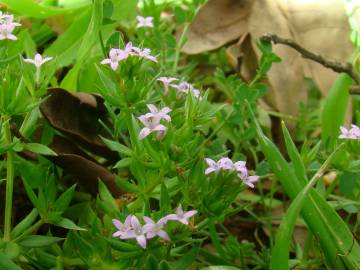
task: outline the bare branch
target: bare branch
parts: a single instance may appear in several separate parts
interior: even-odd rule
[[[282,38],[276,35],[277,34],[268,33],[261,36],[260,40],[269,42],[273,42],[275,44],[281,44],[286,45],[292,48],[297,51],[301,54],[303,58],[309,59],[316,62],[321,64],[326,67],[331,69],[336,72],[341,73],[346,73],[353,78],[358,85],[360,85],[360,74],[355,70],[351,64],[347,62],[345,63],[340,62],[331,59],[327,59],[320,55],[309,51],[293,41],[294,40]]]

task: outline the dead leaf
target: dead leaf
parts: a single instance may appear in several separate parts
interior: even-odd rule
[[[58,166],[64,169],[64,171],[73,176],[79,181],[82,187],[95,196],[98,190],[98,181],[101,179],[115,198],[122,194],[121,190],[116,186],[115,181],[116,176],[114,175],[104,167],[74,144],[65,138],[59,136],[55,136],[52,143],[48,146],[58,154],[57,156],[46,157]]]
[[[99,122],[99,119],[104,119],[106,112],[103,99],[99,96],[86,93],[72,93],[60,88],[52,88],[48,90],[49,96],[40,106],[40,110],[51,126],[60,131],[86,149],[95,154],[106,158],[111,161],[115,161],[119,158],[117,153],[107,148],[100,139],[99,135],[106,137]]]
[[[253,76],[254,64],[257,64],[260,54],[255,44],[259,37],[268,32],[272,32],[284,38],[290,38],[312,52],[318,53],[326,57],[340,61],[345,61],[349,60],[354,50],[354,46],[350,40],[350,29],[343,1],[339,0],[330,0],[326,1],[318,0],[313,1],[293,0],[268,0],[246,1],[209,1],[200,11],[191,25],[188,40],[183,49],[185,53],[198,53],[217,48],[233,40],[236,32],[239,42],[231,47],[226,51],[233,66],[238,66],[240,56],[241,64],[241,77],[246,78]],[[295,50],[282,45],[273,45],[274,52],[282,58],[282,62],[274,64],[268,74],[268,79],[270,90],[265,100],[273,108],[284,113],[296,116],[299,102],[307,102],[307,93],[303,77],[311,77],[325,96],[338,74],[312,61],[303,59]],[[251,50],[243,36],[248,32],[250,36]],[[227,31],[225,22],[231,22],[238,30],[233,30],[232,24]],[[238,8],[229,8],[230,3],[239,3]],[[353,17],[360,22],[360,15]],[[248,3],[241,8],[240,3]],[[221,34],[230,32],[232,34]],[[228,15],[231,19],[227,19]]]
[[[247,18],[250,13],[251,7],[253,0],[210,0],[199,12],[189,29],[188,36],[188,41],[183,48],[184,53],[194,54],[214,49],[219,47],[231,41],[236,39],[243,34],[247,32]]]

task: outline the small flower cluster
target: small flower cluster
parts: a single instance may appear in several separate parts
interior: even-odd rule
[[[152,28],[154,27],[153,20],[154,18],[150,16],[148,17],[136,16],[136,18],[138,22],[136,26],[136,28]]]
[[[177,209],[175,214],[170,214],[160,219],[156,222],[150,218],[145,215],[143,218],[146,224],[142,225],[137,217],[133,215],[128,215],[124,222],[124,223],[116,219],[112,220],[113,225],[117,228],[117,232],[113,233],[113,237],[117,237],[121,239],[136,239],[137,243],[143,248],[146,249],[147,240],[158,236],[163,239],[169,241],[170,239],[167,233],[164,229],[165,224],[170,220],[177,221],[182,223],[188,226],[188,220],[198,212],[194,210],[184,212],[180,205]]]
[[[159,122],[163,119],[168,122],[171,122],[171,117],[167,114],[172,111],[169,107],[165,107],[160,110],[158,110],[156,106],[152,104],[147,104],[147,106],[150,111],[150,112],[140,116],[138,118],[142,123],[145,127],[140,131],[139,135],[139,139],[141,140],[143,139],[153,132],[157,133],[156,139],[160,140],[165,136],[167,128]]]
[[[142,49],[135,46],[133,46],[131,42],[128,42],[125,47],[124,49],[114,48],[110,50],[109,54],[109,58],[107,58],[101,61],[101,64],[109,64],[111,68],[115,71],[118,67],[120,61],[126,60],[129,56],[136,56],[142,58],[147,59],[154,62],[158,62],[157,61],[156,57],[151,55],[151,49],[147,48]]]
[[[14,31],[15,27],[19,26],[22,24],[13,21],[13,15],[9,14],[3,14],[1,11],[0,14],[0,40],[8,39],[13,40],[17,40],[17,37],[13,34],[11,33]]]
[[[247,185],[252,188],[254,188],[254,183],[258,181],[260,177],[255,175],[251,176],[250,176],[246,167],[246,162],[244,161],[238,161],[234,163],[232,160],[227,157],[224,157],[217,161],[213,160],[209,158],[205,158],[206,164],[207,162],[208,167],[205,171],[206,176],[207,175],[214,172],[225,171],[235,171],[238,175],[241,180]]]
[[[360,128],[357,126],[352,124],[350,129],[348,129],[343,126],[340,127],[341,134],[339,136],[340,139],[360,139]]]
[[[165,89],[164,94],[165,95],[167,95],[169,88],[169,86],[174,88],[178,90],[177,91],[183,94],[188,94],[190,91],[197,99],[200,95],[200,91],[192,86],[191,84],[185,81],[181,82],[178,84],[172,84],[172,82],[176,81],[179,79],[172,77],[161,77],[157,79],[157,80],[163,83]]]

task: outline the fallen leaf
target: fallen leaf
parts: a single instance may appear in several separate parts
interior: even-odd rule
[[[99,122],[99,119],[104,119],[106,112],[103,99],[99,96],[86,93],[72,93],[60,88],[52,88],[48,90],[49,97],[39,106],[41,111],[52,127],[60,131],[64,134],[89,151],[97,155],[104,157],[110,161],[117,161],[119,158],[117,153],[109,149],[105,146],[100,138],[100,135],[106,137]]]
[[[188,40],[182,51],[189,54],[199,53],[218,48],[232,41],[236,36],[239,41],[228,48],[227,55],[232,66],[237,67],[241,61],[240,71],[241,77],[250,80],[254,75],[254,69],[260,57],[260,53],[255,44],[262,35],[269,32],[274,33],[284,38],[290,38],[308,50],[339,61],[348,61],[354,51],[354,47],[350,39],[350,29],[343,1],[339,0],[330,0],[326,1],[318,0],[313,1],[293,0],[286,1],[282,0],[268,0],[246,1],[229,0],[225,1],[214,0],[208,2],[198,13],[189,29]],[[307,102],[307,91],[304,81],[304,77],[311,77],[319,88],[322,94],[325,96],[338,74],[312,61],[303,59],[298,52],[283,45],[273,45],[274,52],[282,58],[282,62],[274,64],[268,74],[270,89],[265,99],[267,104],[280,112],[296,116],[299,102]],[[355,13],[354,19],[360,22],[360,15]]]

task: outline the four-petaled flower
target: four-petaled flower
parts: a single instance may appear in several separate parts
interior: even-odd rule
[[[167,95],[169,89],[169,85],[174,81],[178,80],[177,78],[171,77],[160,77],[156,80],[162,82],[164,86],[165,92],[164,90],[164,95]]]
[[[120,238],[123,239],[136,239],[137,243],[144,249],[146,248],[146,237],[147,229],[142,226],[136,216],[131,216],[130,219],[131,228],[123,233],[121,234]]]
[[[146,216],[143,217],[143,218],[146,223],[143,227],[147,232],[146,237],[149,239],[153,238],[156,236],[158,236],[165,240],[169,241],[170,239],[167,233],[163,228],[167,221],[165,218],[161,218],[158,222],[153,221],[152,219]]]
[[[8,39],[13,40],[17,40],[17,37],[13,34],[12,33],[15,28],[16,27],[22,25],[19,23],[13,22],[13,15],[9,14],[3,14],[0,10],[0,40]]]
[[[166,107],[165,107],[160,110],[159,110],[152,104],[148,104],[147,106],[151,112],[141,116],[137,118],[142,122],[142,123],[145,127],[140,131],[139,135],[139,139],[141,140],[148,136],[150,133],[155,132],[157,133],[157,139],[160,140],[164,137],[166,132],[167,128],[159,122],[163,119],[169,122],[171,121],[171,117],[167,114],[172,110],[170,108]]]
[[[341,133],[339,136],[340,139],[360,139],[360,128],[357,126],[352,124],[350,129],[348,129],[342,126],[340,127]]]
[[[136,55],[142,58],[144,58],[154,62],[158,62],[157,61],[156,57],[151,55],[151,49],[147,48],[141,49],[137,47],[133,47],[134,55]]]
[[[189,219],[196,214],[197,214],[197,212],[196,210],[192,210],[184,212],[182,209],[181,205],[176,209],[176,213],[174,214],[170,214],[164,217],[164,219],[169,220],[173,220],[178,221],[186,225],[190,224],[189,223]]]
[[[136,18],[138,22],[136,26],[136,28],[140,28],[145,27],[152,28],[154,27],[153,22],[153,20],[154,18],[150,16],[148,17],[136,16]]]
[[[34,58],[35,59],[24,59],[24,62],[30,63],[34,64],[37,69],[41,67],[44,63],[53,59],[53,57],[47,57],[43,58],[39,53],[37,53]]]
[[[110,50],[109,54],[109,58],[107,58],[101,61],[101,64],[109,64],[111,68],[115,71],[118,68],[119,62],[125,59],[127,59],[131,51],[128,51],[125,47],[125,50],[117,49],[114,48]]]
[[[128,215],[124,222],[124,223],[116,219],[113,219],[112,222],[114,226],[118,229],[114,234],[113,232],[113,237],[120,237],[129,230],[131,229],[131,221],[132,215]]]
[[[185,94],[189,94],[190,92],[195,96],[193,97],[199,98],[200,96],[200,91],[192,86],[190,83],[184,81],[179,84],[171,84],[170,86],[176,89],[181,93]]]

